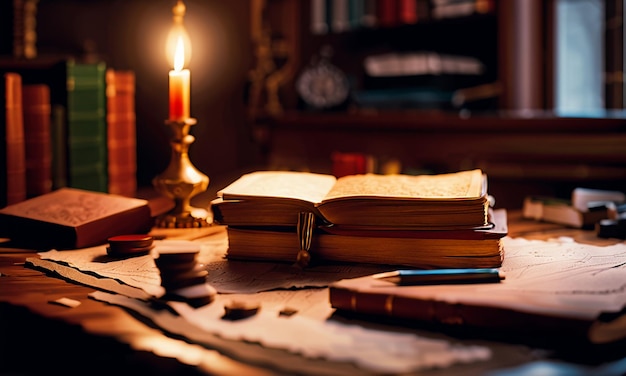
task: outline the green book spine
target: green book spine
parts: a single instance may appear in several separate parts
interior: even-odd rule
[[[106,64],[102,62],[94,63],[80,63],[70,60],[67,65],[67,91],[68,97],[67,120],[67,149],[68,183],[70,187],[102,192],[107,192],[107,141],[106,118],[106,89],[105,78]]]

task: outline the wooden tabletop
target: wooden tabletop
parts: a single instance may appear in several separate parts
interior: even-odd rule
[[[40,374],[46,372],[102,374],[137,372],[144,374],[237,374],[256,375],[275,374],[276,372],[235,359],[216,351],[169,336],[138,317],[121,308],[90,299],[87,295],[94,291],[93,287],[79,285],[24,266],[26,258],[36,256],[36,251],[0,247],[0,374]],[[541,239],[560,236],[570,236],[580,242],[600,245],[618,243],[617,239],[598,239],[593,231],[585,231],[521,219],[519,212],[509,213],[509,235]],[[490,342],[502,356],[494,362],[480,366],[459,366],[449,370],[453,374],[484,373],[485,367],[493,369],[525,364],[549,355],[532,347]],[[590,358],[583,364],[579,364],[579,359],[566,359],[567,363],[584,370],[594,367],[604,366],[605,362],[620,363],[620,356],[607,359]],[[81,302],[78,307],[72,308],[51,302],[61,298],[68,298]],[[626,372],[626,357],[621,362],[621,373]]]

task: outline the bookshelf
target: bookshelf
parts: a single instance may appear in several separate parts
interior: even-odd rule
[[[251,42],[256,47],[263,28],[269,29],[273,38],[270,46],[282,62],[277,69],[282,80],[273,93],[275,103],[248,101],[249,119],[254,138],[260,148],[262,162],[271,168],[332,172],[332,152],[360,153],[374,156],[380,166],[390,161],[399,162],[405,172],[441,172],[480,167],[489,175],[491,190],[500,206],[520,209],[525,195],[534,194],[568,197],[572,189],[578,186],[626,190],[626,113],[620,110],[608,112],[603,117],[558,117],[550,110],[552,93],[551,50],[555,47],[548,37],[554,28],[550,21],[555,2],[524,2],[537,29],[529,37],[532,41],[524,61],[517,61],[520,22],[516,14],[520,3],[513,0],[497,1],[492,11],[442,19],[428,19],[415,24],[368,28],[318,34],[311,31],[311,1],[259,0],[251,7]],[[349,77],[353,90],[363,90],[372,80],[363,73],[364,58],[381,52],[437,49],[437,53],[462,55],[470,52],[485,64],[484,74],[463,81],[458,77],[430,76],[431,82],[452,86],[459,83],[478,86],[496,84],[494,95],[459,108],[447,104],[421,108],[417,106],[374,107],[358,106],[352,101],[329,109],[313,109],[303,103],[295,87],[298,77],[322,46],[330,45],[334,52],[331,62]],[[378,80],[378,88],[396,88],[394,80]],[[525,72],[524,88],[519,77],[525,64],[533,68]],[[260,55],[256,53],[254,61],[258,64]]]

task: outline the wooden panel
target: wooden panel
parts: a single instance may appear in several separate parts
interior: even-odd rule
[[[565,195],[577,186],[585,186],[626,190],[626,119],[605,119],[553,118],[531,119],[476,118],[466,119],[440,114],[425,114],[410,116],[406,114],[364,115],[360,114],[346,115],[311,114],[306,116],[288,115],[256,127],[266,151],[265,160],[269,168],[303,170],[327,173],[332,171],[331,154],[336,151],[365,153],[376,157],[380,164],[390,160],[401,161],[404,172],[443,172],[480,167],[489,175],[490,187],[500,192],[500,201],[510,207],[520,207],[525,194],[542,194]]]

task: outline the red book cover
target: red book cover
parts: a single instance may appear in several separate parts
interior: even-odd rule
[[[48,86],[44,84],[30,84],[23,86],[23,109],[24,131],[28,136],[25,140],[26,172],[26,181],[27,197],[34,197],[52,191],[52,159],[51,136],[51,115],[50,90]]]
[[[390,27],[398,25],[398,0],[377,0],[377,4],[378,22],[379,26],[384,27]]]
[[[74,249],[105,244],[108,238],[116,235],[148,233],[153,224],[149,204],[146,200],[72,188],[61,188],[49,193],[7,206],[0,210],[0,236],[9,238],[15,245],[40,249]]]
[[[401,23],[408,24],[412,24],[417,23],[418,19],[417,2],[419,0],[399,0],[398,7],[398,17]]]
[[[4,76],[4,109],[5,119],[2,120],[5,125],[3,132],[5,152],[4,158],[5,164],[2,168],[5,172],[3,175],[3,185],[4,195],[2,205],[7,205],[17,203],[26,199],[26,164],[22,98],[22,80],[20,75],[15,73],[6,73]]]

